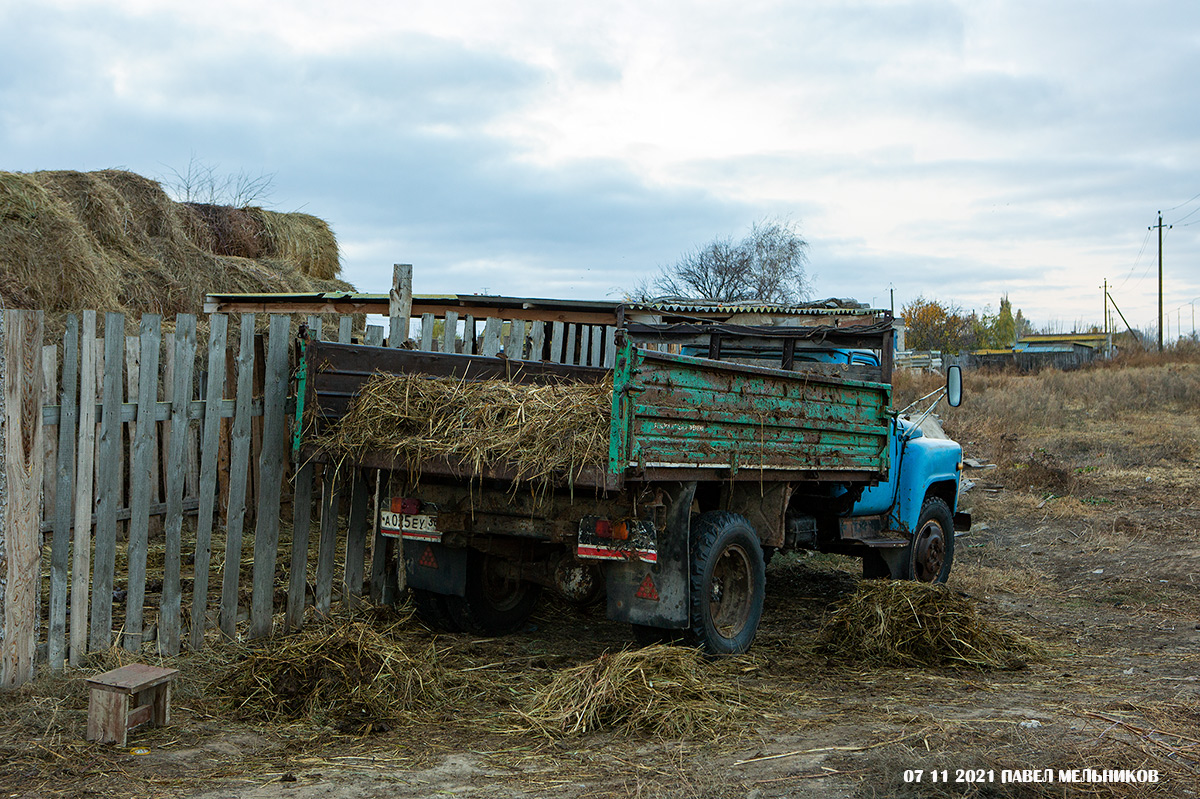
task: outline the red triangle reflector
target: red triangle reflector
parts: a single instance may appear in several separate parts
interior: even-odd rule
[[[647,574],[635,596],[641,599],[653,601],[659,601],[659,594],[650,574]]]
[[[431,546],[427,545],[424,552],[418,561],[418,565],[432,569],[438,569],[439,567],[436,557]]]

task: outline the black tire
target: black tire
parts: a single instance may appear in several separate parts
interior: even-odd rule
[[[447,596],[430,591],[421,589],[410,589],[413,603],[419,618],[427,626],[434,630],[449,632],[462,632],[461,628],[452,616],[446,603]]]
[[[947,503],[939,497],[927,497],[923,505],[914,536],[906,550],[905,563],[905,578],[924,582],[945,583],[952,567],[955,539],[953,517]]]
[[[463,631],[481,635],[505,635],[519,630],[531,616],[541,590],[540,586],[524,581],[512,579],[505,574],[500,559],[472,550],[468,553],[465,596],[445,596],[446,605],[451,616]]]
[[[702,514],[692,526],[692,545],[690,621],[690,638],[707,652],[715,655],[746,653],[754,640],[761,617],[765,592],[765,566],[760,542],[753,528],[743,517],[729,512],[713,511]]]

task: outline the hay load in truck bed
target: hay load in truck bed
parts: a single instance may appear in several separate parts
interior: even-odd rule
[[[320,460],[344,460],[426,476],[433,474],[619,488],[627,480],[641,481],[682,470],[690,476],[722,476],[732,480],[761,479],[762,473],[808,478],[824,472],[833,480],[857,472],[865,483],[887,472],[888,385],[711,360],[638,348],[626,339],[619,347],[614,370],[466,355],[440,354],[314,341],[306,343],[308,451]]]

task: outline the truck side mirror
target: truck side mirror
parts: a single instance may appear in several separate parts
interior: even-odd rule
[[[950,365],[947,370],[946,395],[948,404],[952,407],[959,407],[962,401],[962,376],[961,367],[957,365]]]

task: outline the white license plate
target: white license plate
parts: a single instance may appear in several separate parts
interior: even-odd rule
[[[391,511],[381,511],[380,518],[380,528],[383,533],[395,536],[427,538],[440,538],[437,528],[436,516],[424,514],[403,514]]]

